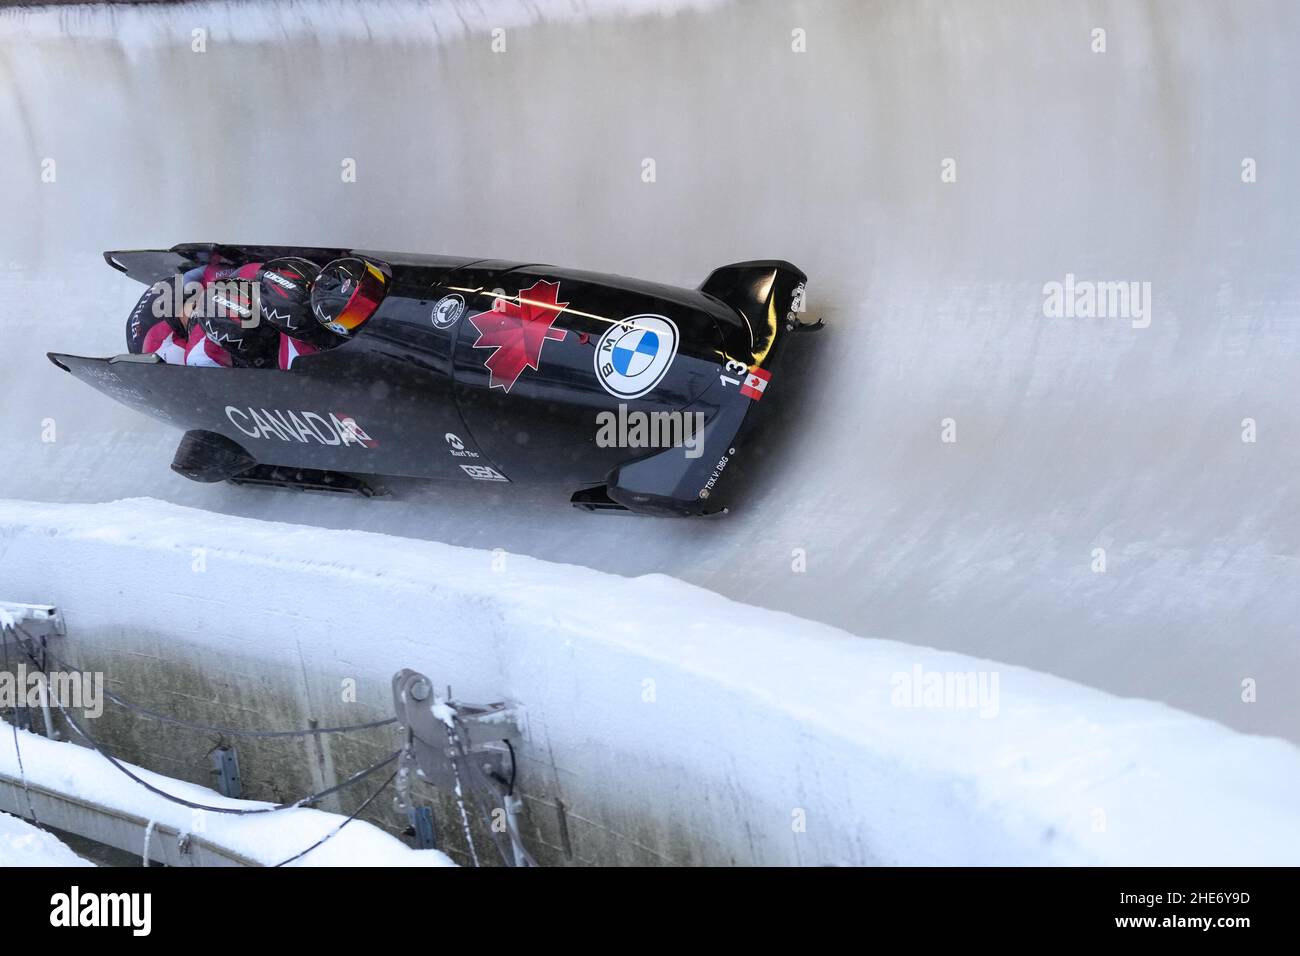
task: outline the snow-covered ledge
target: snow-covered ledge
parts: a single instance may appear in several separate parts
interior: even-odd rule
[[[1247,736],[1148,701],[1120,698],[1024,669],[883,640],[866,640],[791,616],[745,606],[663,575],[631,579],[520,556],[370,534],[259,522],[138,499],[96,506],[0,502],[0,598],[60,606],[71,651],[86,665],[136,633],[163,634],[210,670],[238,672],[248,659],[298,674],[273,707],[275,714],[345,720],[362,715],[355,705],[320,709],[344,674],[359,680],[368,717],[388,706],[381,691],[401,667],[419,668],[466,700],[513,699],[527,710],[527,736],[521,780],[537,840],[555,840],[543,817],[563,800],[568,856],[577,861],[947,864],[1299,864],[1300,836],[1294,794],[1300,791],[1300,750],[1280,740]]]
[[[270,803],[231,799],[211,790],[127,764],[129,770],[165,794],[202,806],[242,810],[245,815],[193,810],[143,788],[91,749],[49,740],[0,722],[0,867],[27,863],[18,851],[30,845],[35,853],[56,857],[51,865],[88,865],[58,861],[56,840],[38,830],[32,844],[17,843],[5,849],[5,829],[19,837],[27,835],[14,819],[33,814],[42,825],[71,832],[169,865],[272,866],[287,862],[293,866],[452,866],[451,860],[437,850],[415,850],[366,821],[355,820],[343,825],[345,817],[303,807],[261,813]],[[180,848],[180,837],[188,837],[186,848]]]

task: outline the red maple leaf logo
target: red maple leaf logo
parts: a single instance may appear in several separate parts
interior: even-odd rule
[[[515,299],[497,298],[492,309],[469,317],[479,334],[473,347],[495,349],[484,363],[490,372],[490,387],[501,387],[508,393],[526,367],[538,369],[541,350],[546,340],[564,341],[566,330],[552,327],[559,314],[570,303],[558,301],[559,283],[539,280],[530,287],[521,291]]]

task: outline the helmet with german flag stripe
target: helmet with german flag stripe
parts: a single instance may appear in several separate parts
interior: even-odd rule
[[[312,286],[311,295],[312,312],[322,326],[343,337],[351,337],[369,320],[387,291],[392,276],[387,265],[358,257],[348,257],[334,260],[321,269]]]

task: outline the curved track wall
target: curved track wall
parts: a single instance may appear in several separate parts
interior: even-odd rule
[[[1298,656],[1297,345],[1300,189],[1290,167],[1300,153],[1300,8],[1291,2],[920,3],[481,3],[216,5],[0,13],[0,265],[0,496],[89,502],[144,494],[215,511],[417,536],[632,574],[660,570],[732,597],[874,635],[1000,658],[1125,694],[1157,698],[1244,729],[1300,737]],[[829,327],[768,392],[782,419],[763,448],[741,460],[749,494],[726,521],[616,520],[572,513],[561,490],[405,487],[394,501],[356,503],[190,485],[166,470],[177,436],[96,396],[45,362],[44,351],[114,352],[135,290],[95,259],[103,248],[162,245],[205,238],[397,248],[561,263],[692,285],[723,261],[770,255],[791,259],[811,275],[809,306]],[[1043,285],[1066,278],[1151,283],[1147,328],[1128,319],[1045,317]],[[1258,680],[1258,702],[1241,703],[1242,679]],[[343,160],[356,160],[357,182],[341,182]],[[193,30],[207,30],[207,52],[192,51]],[[1241,440],[1246,418],[1257,423],[1257,442]]]

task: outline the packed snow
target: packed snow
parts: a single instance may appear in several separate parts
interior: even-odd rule
[[[338,827],[344,817],[314,809],[296,808],[248,816],[193,810],[148,791],[113,767],[103,756],[87,748],[19,730],[16,743],[12,727],[0,723],[0,775],[19,780],[18,756],[20,752],[27,785],[37,786],[156,823],[165,823],[181,833],[193,833],[250,861],[272,866],[296,855]],[[415,850],[368,822],[355,819],[334,836],[289,866],[453,866],[452,862],[438,850]],[[264,802],[229,799],[213,790],[126,764],[138,776],[172,796],[200,805],[248,809],[272,806]],[[375,787],[373,776],[364,786]]]
[[[688,859],[776,862],[1226,864],[1300,864],[1300,832],[1293,796],[1300,788],[1300,749],[1282,740],[1249,736],[1149,701],[1121,698],[1018,667],[882,640],[868,640],[793,616],[746,606],[662,575],[629,578],[523,557],[361,532],[343,532],[215,515],[145,498],[100,505],[52,505],[0,501],[0,572],[12,599],[60,605],[67,619],[69,652],[85,668],[108,648],[130,648],[141,632],[172,634],[171,654],[194,657],[215,675],[251,658],[269,675],[282,668],[332,683],[340,659],[382,688],[401,667],[417,667],[467,700],[516,700],[526,713],[523,788],[563,801],[592,824],[592,841],[689,839]],[[58,746],[40,740],[28,760],[74,788],[84,753],[49,768],[41,755]],[[121,594],[138,581],[168,581],[169,601],[122,601]],[[327,824],[301,813],[289,839],[276,838],[276,851],[300,845]],[[251,852],[266,852],[256,823],[231,837]],[[365,717],[392,712],[379,691]],[[250,580],[275,580],[275,588],[249,588]],[[124,782],[121,801],[140,799]]]
[[[76,854],[52,834],[16,816],[0,812],[0,868],[15,867],[85,867],[95,865]],[[3,728],[4,732],[8,734],[8,728]]]

